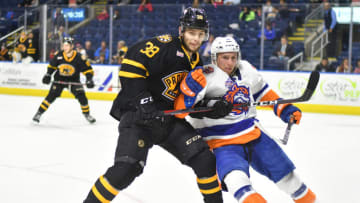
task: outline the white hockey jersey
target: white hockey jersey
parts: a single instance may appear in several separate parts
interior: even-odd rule
[[[197,94],[196,103],[205,98],[210,99],[216,97],[221,97],[234,104],[273,99],[278,99],[278,95],[273,91],[270,88],[261,75],[251,64],[244,60],[240,60],[240,67],[232,77],[215,65],[209,65],[205,68],[204,72],[207,80],[207,84],[203,90]],[[233,110],[229,115],[219,119],[213,119],[205,117],[201,119],[194,118],[187,116],[186,118],[199,133],[212,149],[226,145],[235,144],[244,144],[258,138],[261,132],[255,124],[256,118],[256,107],[245,107],[245,108]],[[207,106],[212,106],[215,101],[209,102]]]

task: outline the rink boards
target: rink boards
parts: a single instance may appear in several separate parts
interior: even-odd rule
[[[356,74],[321,73],[319,83],[313,96],[309,102],[295,104],[304,111],[308,112],[327,113],[356,115],[360,115],[360,75]],[[15,64],[8,62],[2,62],[0,65],[0,94],[39,96],[44,97],[48,93],[49,85],[42,84],[42,78],[46,71],[48,64],[43,63],[21,64]],[[268,71],[260,71],[271,87],[283,98],[292,98],[300,96],[305,89],[309,76],[309,72],[290,72]],[[118,76],[119,66],[109,65],[93,65],[95,75],[94,80],[96,87],[92,89],[86,89],[87,95],[89,99],[104,100],[113,100],[120,88]],[[73,97],[68,91],[64,91],[61,97]],[[80,82],[85,83],[85,78],[83,75]]]

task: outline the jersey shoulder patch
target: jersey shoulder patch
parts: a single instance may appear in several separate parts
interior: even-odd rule
[[[166,35],[161,35],[156,37],[157,40],[163,43],[168,43],[172,41],[172,36],[168,34],[164,34]]]
[[[209,74],[214,72],[214,68],[210,66],[204,66],[204,70],[202,71],[206,74]]]

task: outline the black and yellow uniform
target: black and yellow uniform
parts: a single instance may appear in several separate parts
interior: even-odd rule
[[[27,37],[22,37],[22,36],[17,40],[16,44],[16,48],[19,52],[20,53],[22,58],[25,58],[27,55],[27,49],[29,46],[29,42]]]
[[[152,108],[157,110],[174,109],[174,99],[178,96],[180,82],[194,67],[202,65],[198,52],[191,55],[184,47],[180,38],[167,35],[163,35],[136,44],[129,49],[123,61],[119,74],[122,88],[114,102],[110,114],[119,121],[119,135],[115,157],[114,165],[108,169],[106,173],[97,180],[85,201],[87,203],[111,201],[117,195],[119,190],[126,188],[137,176],[141,174],[146,163],[148,151],[153,145],[157,144],[176,157],[182,163],[191,167],[196,174],[199,187],[206,203],[222,203],[222,198],[217,178],[214,155],[210,152],[207,145],[189,124],[185,120],[172,117],[166,118],[159,127],[157,124],[143,125],[136,121],[136,115],[139,111],[138,108],[146,108],[143,106],[153,104]],[[138,103],[145,105],[140,107]]]
[[[87,120],[91,123],[95,122],[95,119],[90,116],[90,111],[87,97],[86,97],[83,85],[80,82],[80,73],[82,73],[86,76],[87,80],[92,82],[94,72],[89,62],[82,59],[80,54],[73,50],[73,54],[70,58],[62,51],[57,54],[53,58],[47,68],[47,72],[43,79],[43,83],[49,84],[51,79],[52,75],[55,71],[54,80],[51,86],[48,94],[44,100],[41,104],[36,114],[33,119],[35,122],[39,123],[40,117],[49,107],[51,103],[55,101],[61,94],[64,88],[68,88],[70,91],[80,103],[82,111]]]
[[[27,47],[26,51],[26,55],[32,57],[34,61],[38,61],[39,59],[39,58],[38,41],[34,39],[30,38],[28,38],[27,41],[28,46]]]

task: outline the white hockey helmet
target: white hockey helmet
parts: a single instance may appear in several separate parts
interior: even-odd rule
[[[217,54],[220,53],[233,52],[237,52],[237,62],[236,66],[234,70],[236,70],[236,68],[239,68],[241,57],[240,47],[238,43],[231,37],[216,37],[211,46],[211,60],[213,64],[217,65],[217,61],[216,63],[217,58]]]

